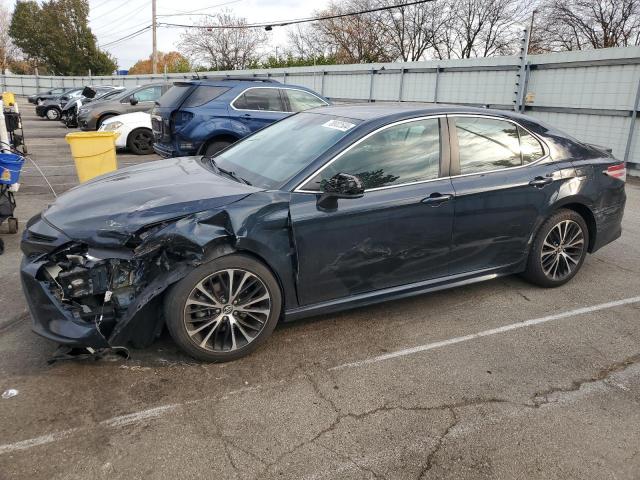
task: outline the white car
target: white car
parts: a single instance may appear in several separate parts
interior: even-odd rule
[[[102,122],[99,131],[114,131],[120,134],[116,140],[116,148],[125,148],[135,154],[144,155],[153,153],[153,148],[152,144],[154,139],[152,131],[150,114],[145,112],[136,112],[116,116],[109,118]]]

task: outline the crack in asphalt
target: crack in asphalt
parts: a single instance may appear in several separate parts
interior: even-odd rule
[[[457,410],[476,406],[492,404],[500,404],[511,405],[518,408],[537,409],[545,405],[555,403],[550,397],[556,394],[565,394],[577,391],[587,384],[606,381],[612,374],[622,371],[634,364],[640,362],[640,353],[632,356],[603,368],[589,378],[585,378],[574,381],[567,387],[554,387],[532,394],[529,402],[523,403],[495,397],[487,398],[474,398],[441,405],[408,407],[399,405],[393,405],[388,402],[381,406],[361,413],[343,413],[333,400],[323,393],[315,377],[308,374],[304,376],[312,388],[317,398],[329,405],[335,417],[328,426],[322,429],[311,438],[299,444],[278,456],[274,461],[269,463],[262,473],[275,466],[285,457],[315,442],[328,433],[335,430],[343,420],[350,418],[357,420],[362,420],[381,412],[400,411],[449,411],[452,419],[442,433],[437,436],[435,445],[428,454],[422,469],[417,478],[419,480],[424,478],[427,473],[437,464],[437,456],[444,446],[447,438],[450,434],[462,421],[459,416]],[[345,459],[359,469],[371,474],[377,479],[385,479],[385,476],[359,463],[348,455],[336,451],[322,443],[320,446]],[[256,478],[262,478],[260,473]]]
[[[552,387],[548,389],[534,393],[531,397],[531,401],[535,409],[555,402],[549,398],[556,394],[565,394],[579,391],[585,385],[604,381],[613,374],[624,370],[636,363],[640,362],[640,354],[636,354],[618,362],[613,363],[606,367],[601,369],[592,376],[588,378],[584,378],[573,381],[569,387]]]

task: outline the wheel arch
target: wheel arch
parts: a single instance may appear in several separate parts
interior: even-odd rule
[[[198,155],[204,154],[208,146],[212,143],[218,141],[228,141],[233,144],[241,138],[228,132],[221,132],[213,135],[204,140],[198,151]]]
[[[107,117],[111,117],[120,115],[122,114],[118,112],[108,111],[100,114],[97,119],[96,124],[97,129],[101,124]]]
[[[211,242],[205,248],[204,263],[210,262],[222,257],[234,254],[244,255],[250,257],[259,262],[268,269],[275,279],[279,287],[282,300],[281,318],[284,316],[285,308],[287,304],[287,290],[285,287],[281,273],[266,257],[253,249],[245,248],[238,248],[232,244],[232,238],[226,238],[222,239],[217,239]]]
[[[582,217],[587,225],[589,242],[587,251],[591,253],[596,241],[597,226],[594,213],[585,203],[574,201],[570,201],[567,203],[563,203],[556,208],[554,212],[560,209],[567,209],[575,212]]]

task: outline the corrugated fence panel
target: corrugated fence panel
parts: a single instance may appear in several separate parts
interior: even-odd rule
[[[558,128],[585,142],[608,147],[613,149],[613,154],[618,158],[623,158],[624,155],[630,119],[627,117],[617,117],[601,115],[590,115],[531,111],[530,115]]]
[[[519,61],[518,57],[492,57],[487,58],[376,64],[340,65],[199,73],[198,75],[216,78],[231,76],[270,78],[291,85],[305,86],[333,99],[361,101],[411,101],[490,105],[499,108],[513,109],[516,96]],[[530,94],[526,112],[572,134],[578,139],[612,148],[617,157],[623,158],[630,128],[631,116],[640,79],[640,47],[626,47],[585,51],[567,52],[528,56],[530,69],[525,92]],[[2,88],[20,95],[27,95],[54,87],[77,87],[89,84],[110,84],[131,87],[149,82],[175,81],[193,78],[191,73],[174,73],[165,75],[105,76],[97,77],[81,76],[69,77],[2,75],[0,79]],[[640,164],[640,135],[636,132],[628,160]],[[635,128],[640,129],[640,121]]]

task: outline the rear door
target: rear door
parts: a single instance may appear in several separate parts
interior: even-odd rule
[[[280,89],[271,87],[253,87],[246,90],[230,103],[230,115],[245,124],[251,132],[258,130],[289,115],[286,111],[286,101]]]
[[[537,137],[515,123],[504,119],[485,116],[460,115],[448,117],[452,140],[452,183],[456,197],[450,272],[454,274],[511,265],[524,259],[528,251],[528,242],[536,221],[543,215],[559,187],[560,177],[558,165],[545,160],[547,155],[546,147]]]

